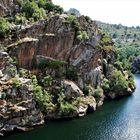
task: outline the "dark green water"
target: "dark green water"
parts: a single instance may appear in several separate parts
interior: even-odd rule
[[[20,133],[10,136],[2,138],[0,138],[2,140],[140,140],[140,75],[135,75],[135,80],[137,88],[133,96],[127,97],[124,98],[117,101],[109,101],[107,102],[94,113],[82,118],[76,119],[70,120],[72,121],[51,122],[38,129],[36,129],[30,132],[24,133]]]

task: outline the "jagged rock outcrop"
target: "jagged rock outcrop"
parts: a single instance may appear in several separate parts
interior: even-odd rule
[[[25,30],[21,30],[18,35],[23,37],[27,36],[31,36],[34,38],[25,38],[21,39],[18,43],[11,44],[8,48],[10,55],[16,57],[18,62],[18,65],[25,68],[30,69],[35,68],[37,60],[36,59],[38,55],[40,55],[54,58],[59,60],[68,62],[69,64],[79,68],[78,69],[83,77],[83,80],[87,80],[89,76],[88,76],[91,70],[92,70],[98,66],[98,61],[96,60],[101,59],[102,55],[101,49],[96,47],[96,46],[100,44],[100,41],[101,35],[97,28],[95,22],[89,23],[83,18],[85,17],[79,17],[79,22],[82,29],[82,30],[86,30],[89,36],[91,36],[90,40],[76,44],[75,41],[76,36],[75,31],[71,25],[67,23],[66,22],[67,16],[63,15],[60,16],[55,16],[51,18],[48,20],[44,21],[44,24],[42,24],[36,25],[36,28],[34,28],[35,25],[29,28],[27,33],[22,32]],[[34,32],[35,34],[32,33]]]
[[[132,63],[131,68],[132,66],[132,71],[133,73],[140,74],[140,57],[137,57],[137,59],[136,57]]]
[[[64,14],[60,15],[52,16],[50,18],[36,23],[24,29],[20,29],[18,32],[18,37],[22,38],[16,43],[11,42],[19,39],[15,37],[10,43],[9,41],[8,50],[10,55],[17,58],[18,66],[21,67],[32,70],[37,68],[38,60],[38,56],[47,57],[60,61],[65,61],[68,65],[64,68],[72,66],[76,68],[79,75],[76,80],[77,85],[83,90],[86,84],[90,83],[96,87],[101,86],[102,82],[102,73],[106,76],[111,74],[112,69],[107,68],[110,64],[112,65],[115,63],[117,56],[114,49],[111,47],[114,43],[111,40],[104,42],[103,41],[104,36],[98,28],[94,21],[88,20],[83,16],[77,18],[77,22],[79,22],[79,31],[86,31],[86,35],[90,37],[86,40],[80,41],[77,40],[77,32],[74,26],[68,20],[68,16]],[[47,73],[50,74],[52,73]]]
[[[57,14],[48,16],[45,20],[41,20],[26,26],[18,25],[11,25],[11,30],[13,31],[9,39],[4,38],[0,40],[1,46],[6,46],[7,52],[0,52],[0,84],[2,85],[0,88],[0,131],[2,134],[6,131],[13,131],[14,129],[25,130],[33,126],[42,124],[44,122],[44,118],[49,119],[71,118],[83,116],[90,112],[95,111],[97,107],[103,104],[104,99],[110,97],[114,98],[132,93],[132,90],[127,90],[131,83],[128,83],[129,77],[124,74],[123,71],[118,70],[114,65],[117,57],[116,52],[112,46],[113,44],[112,39],[106,40],[105,35],[100,31],[95,22],[82,16],[78,17],[75,17],[64,14],[61,15]],[[123,87],[125,92],[121,92],[121,94],[109,92],[119,87],[119,92],[122,88],[122,80],[124,83],[126,79],[126,83]],[[20,68],[26,69],[25,73],[20,73]],[[14,59],[15,63],[10,58],[10,57]],[[115,84],[114,88],[112,84]],[[114,72],[114,75],[111,73]],[[120,86],[118,83],[119,80]]]
[[[8,132],[11,132],[15,130],[23,131],[27,131],[32,127],[36,127],[34,126],[40,125],[44,123],[43,116],[40,110],[40,109],[37,108],[36,103],[34,99],[33,88],[32,84],[31,79],[27,79],[19,78],[17,74],[17,70],[15,66],[11,64],[10,63],[10,59],[11,59],[6,52],[0,52],[0,69],[1,73],[0,82],[0,135],[3,135]]]

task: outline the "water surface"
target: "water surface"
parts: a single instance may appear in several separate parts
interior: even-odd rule
[[[2,138],[0,138],[2,140],[140,140],[140,75],[135,75],[136,89],[133,95],[128,97],[126,97],[117,101],[109,101],[105,103],[102,107],[98,108],[96,112],[84,117],[76,119],[70,120],[72,121],[51,122],[48,123],[42,127],[38,129],[32,130],[34,131],[24,133],[20,133],[10,136]]]

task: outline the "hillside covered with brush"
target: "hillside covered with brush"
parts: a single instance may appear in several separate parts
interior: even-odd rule
[[[119,61],[123,62],[124,67],[126,67],[126,69],[131,69],[133,73],[140,73],[140,66],[139,68],[140,62],[140,28],[139,26],[135,27],[130,27],[124,26],[120,24],[119,25],[115,24],[108,24],[100,22],[97,22],[99,27],[101,28],[103,32],[107,33],[108,35],[112,37],[113,40],[118,51],[118,57]]]

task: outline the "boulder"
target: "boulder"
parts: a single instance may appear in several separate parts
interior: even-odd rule
[[[2,78],[1,77],[1,81],[7,81],[16,76],[17,74],[17,70],[16,66],[15,66],[11,64],[7,64],[3,71],[4,71],[3,75],[4,74]]]
[[[64,93],[67,99],[70,99],[83,96],[84,95],[81,89],[72,81],[68,80],[64,80],[62,83],[62,87],[64,88],[64,92],[66,93]]]
[[[0,51],[0,70],[2,71],[5,66],[6,63],[9,58],[9,56],[7,52]]]
[[[77,112],[79,117],[83,116],[90,112],[92,112],[96,110],[96,101],[94,97],[92,96],[89,96],[85,97],[81,97],[80,100],[78,107],[78,108]]]

